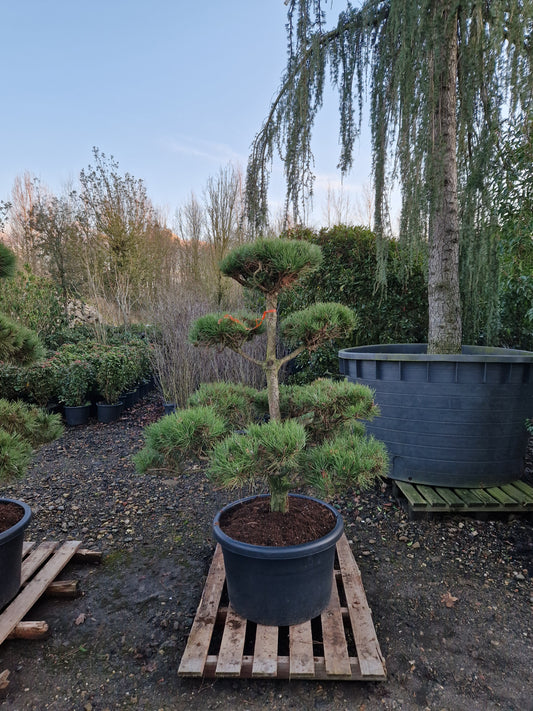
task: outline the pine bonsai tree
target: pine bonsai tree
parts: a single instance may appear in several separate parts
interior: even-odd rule
[[[194,345],[231,349],[264,369],[266,379],[269,421],[265,424],[251,423],[245,433],[234,433],[216,444],[210,456],[209,476],[218,484],[231,489],[263,479],[270,492],[270,507],[272,511],[288,512],[289,491],[297,485],[310,485],[329,495],[340,485],[344,488],[353,485],[366,486],[387,470],[387,455],[382,444],[371,438],[366,439],[352,426],[357,418],[371,419],[377,412],[370,389],[347,382],[325,384],[321,381],[302,387],[282,388],[280,397],[279,373],[282,366],[304,351],[312,351],[324,343],[354,330],[356,316],[350,308],[336,303],[317,303],[284,319],[279,325],[279,331],[285,344],[293,349],[289,354],[277,355],[277,303],[280,292],[291,287],[297,280],[317,267],[322,260],[319,246],[295,240],[262,239],[239,247],[226,256],[221,265],[222,273],[265,297],[265,311],[259,319],[252,315],[209,314],[198,319],[191,327],[189,338]],[[266,329],[265,357],[262,361],[252,358],[242,349],[245,343]],[[262,399],[258,393],[256,405]]]

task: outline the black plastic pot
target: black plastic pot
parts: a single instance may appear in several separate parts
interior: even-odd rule
[[[451,487],[483,487],[500,485],[518,479],[522,475],[527,441],[525,420],[533,414],[533,352],[463,345],[462,355],[428,355],[426,344],[391,344],[346,349],[339,352],[340,370],[351,381],[367,385],[375,391],[375,400],[381,411],[381,416],[367,424],[367,431],[385,443],[391,458],[391,478],[415,483]]]
[[[232,539],[220,529],[220,516],[228,509],[256,497],[249,497],[240,501],[234,502],[218,513],[213,524],[214,535],[223,552],[229,600],[234,610],[244,618],[263,625],[280,626],[298,624],[316,617],[327,607],[331,594],[336,543],[343,531],[343,519],[334,508],[323,502],[319,502],[333,512],[336,518],[336,524],[330,533],[316,541],[295,546],[273,547],[252,545]]]
[[[90,403],[80,406],[64,406],[63,412],[66,424],[69,426],[77,426],[85,424],[88,422],[91,410],[91,404]]]
[[[171,414],[175,412],[177,408],[176,404],[171,402],[163,402],[163,404],[164,414],[167,415]]]
[[[103,423],[111,423],[119,419],[123,411],[123,401],[113,404],[101,403],[97,403],[97,416],[98,422]]]
[[[31,520],[31,508],[26,504],[17,500],[4,498],[0,498],[0,504],[7,502],[16,504],[23,509],[23,515],[20,521],[9,529],[0,534],[0,610],[17,594],[21,584],[22,550],[25,531]]]

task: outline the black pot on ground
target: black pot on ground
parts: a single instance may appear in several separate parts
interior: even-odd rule
[[[121,397],[123,403],[124,409],[128,409],[138,402],[139,398],[137,389],[124,392]]]
[[[69,426],[75,426],[87,424],[91,411],[91,403],[80,406],[64,406],[63,412],[66,424]]]
[[[165,415],[171,414],[176,411],[177,407],[175,403],[164,402],[163,404],[164,412]]]
[[[375,391],[375,398],[382,415],[366,425],[368,432],[385,443],[391,458],[390,478],[416,483],[448,487],[483,487],[499,485],[519,479],[522,474],[527,443],[526,418],[531,416],[533,403],[533,353],[511,349],[463,346],[461,355],[428,355],[426,344],[391,344],[344,349],[339,352],[340,370],[351,381],[367,385]]]
[[[229,509],[256,497],[234,502],[220,511],[214,519],[213,530],[215,539],[221,546],[223,552],[229,600],[234,610],[244,618],[263,625],[280,626],[298,624],[316,617],[327,607],[331,594],[336,543],[343,532],[343,519],[334,508],[323,502],[318,502],[331,510],[335,514],[336,523],[331,532],[318,540],[294,546],[276,547],[252,545],[230,538],[220,528],[220,517]]]
[[[12,499],[0,498],[0,506],[5,503],[12,503],[21,508],[21,519],[13,526],[0,534],[0,610],[17,594],[21,584],[22,550],[25,531],[31,520],[31,510],[28,505],[20,501]]]
[[[103,423],[110,423],[114,422],[119,419],[123,411],[123,401],[113,404],[102,403],[102,402],[97,403],[97,416],[98,422]]]

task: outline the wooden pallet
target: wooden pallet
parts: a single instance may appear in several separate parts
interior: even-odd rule
[[[23,542],[23,558],[21,574],[21,587],[16,597],[0,612],[0,645],[8,638],[21,637],[35,639],[46,635],[48,631],[48,623],[41,621],[21,622],[28,612],[43,595],[56,595],[62,597],[71,597],[77,594],[77,581],[56,581],[55,579],[72,558],[89,561],[98,561],[102,557],[100,552],[83,550],[81,541],[69,541],[62,544],[46,541],[37,546],[34,542]]]
[[[378,681],[386,679],[386,669],[377,638],[358,567],[354,559],[347,540],[344,534],[337,544],[337,556],[332,594],[328,608],[318,617],[311,621],[289,627],[274,627],[258,625],[238,616],[225,601],[225,575],[222,551],[217,545],[201,599],[178,671],[179,676],[196,677],[220,677]]]
[[[476,513],[487,514],[491,512],[502,513],[520,513],[533,514],[533,488],[524,482],[518,481],[497,487],[475,488],[450,488],[407,483],[396,479],[393,483],[393,491],[395,495],[406,503],[411,517],[422,514],[451,512],[458,513]]]

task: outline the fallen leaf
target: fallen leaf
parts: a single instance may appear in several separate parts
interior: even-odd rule
[[[86,614],[81,612],[75,620],[75,625],[80,625],[84,623],[86,619]]]
[[[441,599],[441,603],[442,603],[448,608],[452,608],[458,600],[458,598],[453,596],[448,590],[446,593],[442,595]]]

